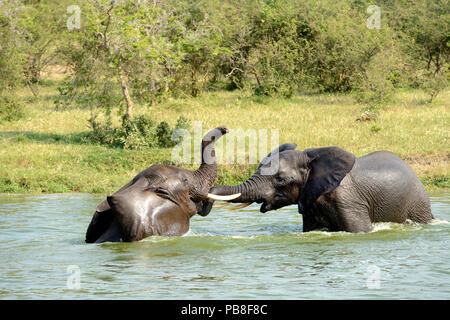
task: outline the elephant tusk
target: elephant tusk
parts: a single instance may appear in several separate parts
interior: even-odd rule
[[[214,200],[221,201],[227,201],[232,200],[238,198],[241,194],[241,193],[230,195],[217,195],[208,193],[207,196],[207,198]]]
[[[253,203],[251,202],[247,203],[244,203],[233,207],[225,208],[228,210],[235,210],[244,208],[251,205]]]
[[[212,209],[213,208],[218,208],[225,207],[231,204],[231,202],[224,202],[226,203],[222,203],[217,205],[213,205]]]

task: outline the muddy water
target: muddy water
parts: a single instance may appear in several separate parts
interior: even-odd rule
[[[259,213],[258,206],[254,205],[238,211],[214,209],[208,217],[197,216],[192,219],[190,232],[182,237],[156,237],[133,243],[84,244],[84,234],[97,204],[102,200],[103,196],[86,194],[26,195],[0,195],[0,299],[410,299],[450,299],[450,223],[450,193],[431,194],[432,209],[436,219],[430,225],[384,223],[376,224],[372,232],[364,234],[317,232],[301,233],[302,220],[295,206],[264,214]]]

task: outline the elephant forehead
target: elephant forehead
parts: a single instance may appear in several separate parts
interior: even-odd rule
[[[283,155],[283,156],[279,158],[281,159],[279,160],[280,164],[280,170],[288,168],[294,165],[292,162],[292,160],[287,157]]]
[[[274,168],[274,174],[279,174],[285,171],[295,167],[295,163],[286,155],[282,153],[280,153],[280,155],[277,160],[276,156],[273,160],[272,158],[271,161],[263,165],[262,168]]]
[[[156,164],[158,165],[153,165],[142,172],[143,174],[147,176],[152,175],[157,175],[163,177],[186,177],[190,171],[189,171],[185,169],[173,166],[168,165],[164,165]]]
[[[297,150],[289,150],[280,153],[280,162],[281,160],[289,162],[293,164],[295,163],[301,154],[301,152]]]
[[[265,163],[261,163],[261,167],[268,167],[276,165],[278,165],[281,167],[295,166],[298,156],[297,157],[298,153],[296,150],[289,150],[273,154]]]
[[[176,183],[185,182],[190,179],[190,175],[191,173],[187,170],[179,168],[173,166],[159,165],[153,165],[142,172],[137,176],[136,176],[135,180],[143,177],[155,184],[166,183],[170,182],[171,184]]]
[[[297,181],[299,177],[298,173],[296,169],[291,167],[287,167],[289,168],[280,169],[276,176],[277,181],[283,181],[283,185],[285,183],[289,183]]]

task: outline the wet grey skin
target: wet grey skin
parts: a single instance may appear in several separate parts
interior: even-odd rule
[[[222,195],[241,193],[241,196],[231,201],[237,203],[261,203],[260,212],[265,212],[278,209],[288,205],[297,204],[299,213],[303,215],[303,231],[322,230],[355,232],[367,232],[371,230],[373,222],[391,222],[404,223],[407,219],[420,223],[429,223],[433,218],[428,195],[422,183],[407,164],[394,153],[387,151],[377,151],[358,158],[349,152],[337,147],[311,148],[303,151],[295,150],[296,144],[283,144],[266,157],[261,163],[257,171],[246,181],[239,185],[229,186],[215,186],[210,189],[210,193]],[[263,169],[278,164],[274,173],[263,175]],[[204,213],[208,213],[214,201],[210,201],[205,204]],[[279,156],[279,162],[272,156],[277,152]]]
[[[208,199],[208,190],[213,185],[217,172],[217,167],[214,146],[215,141],[228,132],[227,128],[222,126],[208,132],[202,140],[202,162],[198,170],[192,171],[174,166],[158,164],[153,165],[141,172],[128,183],[97,206],[96,210],[86,232],[86,243],[116,242],[121,241],[127,242],[137,241],[150,236],[179,236],[185,234],[189,229],[190,218],[196,214],[205,215],[203,211],[204,202]]]

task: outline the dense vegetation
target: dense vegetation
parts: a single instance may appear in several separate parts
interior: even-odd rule
[[[89,0],[75,3],[71,0],[0,0],[0,127],[10,129],[18,122],[18,130],[26,130],[26,122],[38,118],[37,111],[52,110],[60,115],[78,110],[84,124],[73,141],[86,147],[100,144],[116,152],[126,149],[162,150],[174,144],[170,137],[175,128],[190,128],[192,121],[201,120],[207,125],[236,123],[236,113],[221,117],[220,121],[209,121],[202,104],[204,96],[218,95],[233,98],[240,109],[239,116],[247,120],[242,126],[256,128],[261,124],[252,107],[254,103],[264,105],[266,114],[307,97],[348,97],[347,105],[352,111],[349,122],[358,121],[359,127],[353,134],[368,126],[370,134],[397,134],[409,127],[399,125],[399,132],[385,125],[386,114],[405,106],[397,99],[410,89],[414,96],[419,95],[411,107],[430,108],[419,112],[435,116],[437,111],[445,113],[447,104],[436,100],[447,98],[450,62],[450,9],[446,0],[425,1],[313,0]],[[404,155],[435,154],[448,158],[448,134],[439,130],[441,124],[434,122],[434,133],[444,144],[430,144],[436,149],[426,151],[415,147],[409,152],[398,141],[381,146]],[[437,176],[428,173],[427,178],[448,186],[448,176],[440,168]],[[14,144],[27,143],[32,133],[14,137]],[[343,141],[321,139],[321,143],[343,145]],[[16,180],[3,177],[0,185],[15,184]],[[339,131],[337,115],[330,131]],[[304,140],[293,132],[283,137],[296,139]],[[369,148],[349,145],[357,153]],[[11,143],[11,136],[3,135],[3,143]],[[55,70],[63,70],[63,77],[55,77]],[[299,130],[294,126],[287,126],[281,130]],[[312,112],[323,112],[318,103]],[[2,187],[1,190],[23,190],[15,188]],[[417,125],[426,132],[425,122]],[[318,114],[315,121],[325,120]],[[99,189],[80,188],[86,191],[94,191]],[[319,129],[316,134],[328,135]]]
[[[121,104],[127,117],[132,117],[134,103],[154,104],[170,96],[199,95],[206,89],[225,83],[226,89],[249,88],[257,95],[264,95],[290,97],[296,91],[344,92],[357,91],[359,100],[369,106],[380,104],[390,97],[395,87],[421,87],[429,91],[431,101],[447,84],[450,50],[449,38],[450,10],[446,0],[392,1],[378,1],[377,10],[372,8],[372,1],[356,0],[351,1],[235,0],[120,0],[115,1],[95,0],[83,1],[74,8],[72,1],[48,0],[2,0],[0,8],[0,51],[1,93],[24,83],[37,95],[42,71],[48,65],[57,63],[68,68],[70,74],[60,88],[60,95],[56,103],[60,108],[72,104],[108,108]]]

